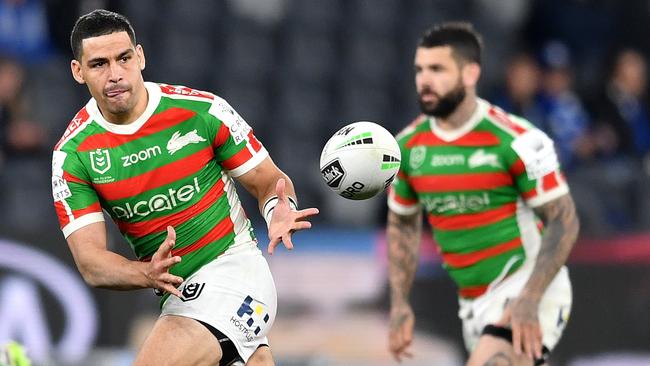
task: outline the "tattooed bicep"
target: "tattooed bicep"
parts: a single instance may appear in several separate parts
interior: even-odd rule
[[[535,213],[545,222],[556,220],[566,221],[575,218],[575,206],[572,198],[570,194],[566,194],[538,207],[534,208]]]

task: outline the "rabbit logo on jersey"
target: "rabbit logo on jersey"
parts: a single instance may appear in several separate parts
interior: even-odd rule
[[[122,206],[116,206],[112,207],[112,211],[117,219],[131,219],[136,215],[144,218],[154,212],[162,212],[171,210],[182,204],[191,200],[196,193],[200,192],[200,188],[197,177],[195,177],[192,184],[187,184],[177,189],[169,188],[166,192],[152,196],[149,200],[142,200],[132,204],[128,201]]]
[[[256,301],[250,296],[246,296],[236,314],[238,316],[232,316],[230,320],[233,325],[242,333],[248,342],[250,342],[261,332],[261,326],[265,325],[269,322],[270,318],[269,314],[265,312],[262,304]]]
[[[205,142],[206,140],[198,134],[197,129],[188,132],[182,136],[180,131],[176,131],[169,140],[167,144],[167,149],[169,154],[172,155],[176,152],[180,150],[184,147],[190,144],[196,144],[201,142]]]

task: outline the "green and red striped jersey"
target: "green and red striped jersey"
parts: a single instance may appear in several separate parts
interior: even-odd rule
[[[396,136],[403,156],[400,170],[389,191],[388,200],[389,209],[398,214],[409,215],[424,209],[443,259],[443,266],[459,287],[459,296],[467,298],[478,297],[487,291],[490,284],[499,280],[520,268],[524,262],[535,258],[541,243],[541,223],[531,209],[568,193],[568,187],[562,175],[552,140],[522,118],[509,114],[479,98],[477,110],[466,124],[456,131],[446,131],[437,126],[434,118],[422,115]]]
[[[77,114],[54,149],[52,183],[55,208],[65,237],[82,227],[95,222],[104,221],[102,209],[110,215],[130,245],[139,260],[149,260],[165,239],[167,225],[173,226],[178,234],[172,254],[183,256],[183,261],[173,267],[170,272],[185,278],[234,245],[256,242],[251,225],[239,201],[232,178],[246,173],[264,160],[269,154],[255,137],[251,128],[226,101],[212,94],[184,87],[146,82],[148,104],[142,116],[132,123],[125,125],[112,124],[103,118],[93,98]]]

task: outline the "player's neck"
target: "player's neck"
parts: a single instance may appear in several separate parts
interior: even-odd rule
[[[436,124],[443,130],[453,131],[458,129],[467,123],[468,123],[471,117],[474,113],[478,105],[477,99],[475,93],[468,92],[465,98],[458,106],[454,112],[445,118],[436,117]]]
[[[140,92],[141,94],[137,101],[135,106],[130,110],[123,113],[113,114],[101,109],[98,104],[100,112],[106,121],[115,124],[122,125],[126,125],[131,123],[137,120],[145,111],[147,107],[149,99],[149,94],[147,89],[143,84]]]

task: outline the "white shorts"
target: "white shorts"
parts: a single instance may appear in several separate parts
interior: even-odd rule
[[[481,296],[472,300],[460,298],[459,316],[463,324],[463,336],[467,350],[471,352],[477,344],[484,327],[497,322],[501,319],[505,307],[508,301],[517,297],[523,288],[532,271],[532,262],[530,265],[526,265]],[[571,309],[572,301],[572,291],[567,268],[563,266],[548,287],[540,302],[538,316],[543,336],[543,345],[552,350],[559,340],[567,323]]]
[[[175,315],[189,317],[209,324],[227,336],[233,343],[245,363],[260,345],[268,345],[267,335],[275,319],[277,307],[277,298],[275,286],[268,264],[258,248],[252,244],[249,246],[230,249],[211,262],[205,265],[183,282],[179,289],[183,295],[183,299],[170,295],[163,305],[161,315]]]

